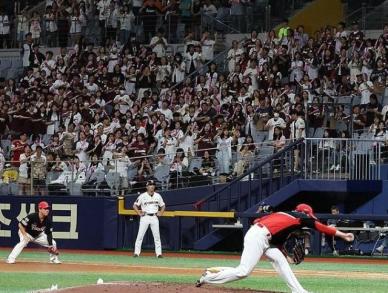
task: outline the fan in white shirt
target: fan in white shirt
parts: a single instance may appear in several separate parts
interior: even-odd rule
[[[173,119],[173,115],[172,111],[168,108],[168,101],[164,100],[162,103],[162,107],[161,108],[156,110],[156,112],[159,112],[165,116],[166,120],[171,121]]]
[[[279,127],[283,129],[286,127],[286,124],[283,118],[279,117],[279,113],[275,112],[273,118],[269,119],[264,128],[268,130],[268,140],[273,140],[274,130],[277,127]]]
[[[87,152],[86,152],[89,146],[89,142],[87,141],[86,136],[84,132],[81,132],[80,135],[80,139],[76,144],[76,154],[80,161],[83,162],[87,162],[89,159]]]
[[[214,57],[214,49],[215,41],[210,39],[209,38],[209,33],[206,31],[205,31],[201,40],[202,50],[202,58],[204,61],[208,61],[213,59]]]
[[[89,81],[85,86],[86,89],[91,93],[95,93],[99,90],[99,86],[94,82],[94,78],[92,75],[89,79]]]
[[[151,47],[153,52],[156,53],[158,58],[165,57],[166,53],[167,44],[167,40],[163,37],[164,33],[164,31],[161,27],[158,31],[156,36],[151,39],[150,43],[150,47]]]
[[[133,102],[127,94],[125,94],[125,91],[121,90],[119,95],[116,95],[113,101],[114,104],[119,104],[119,110],[121,114],[125,114],[126,113],[132,108],[133,104]]]

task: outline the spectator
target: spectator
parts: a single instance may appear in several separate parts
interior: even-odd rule
[[[31,149],[29,145],[25,145],[23,151],[24,152],[20,154],[20,159],[19,157],[20,162],[19,171],[18,181],[19,185],[19,194],[22,195],[26,195],[27,193],[28,188],[31,187],[31,159],[32,153]]]
[[[17,14],[16,19],[17,26],[16,28],[18,45],[19,47],[23,47],[24,39],[25,41],[25,36],[29,31],[29,23],[27,14],[25,10],[26,9],[23,9]]]
[[[229,2],[231,3],[230,14],[232,17],[232,22],[233,26],[237,31],[241,31],[242,33],[243,29],[242,25],[244,22],[244,17],[242,1],[238,0],[230,0]]]
[[[23,67],[26,68],[30,67],[32,62],[32,43],[33,45],[32,35],[31,33],[27,33],[25,36],[25,41],[22,48],[22,55]]]
[[[28,144],[27,139],[27,133],[23,133],[20,135],[20,139],[14,140],[12,143],[11,149],[12,153],[12,165],[18,167],[20,164],[20,155],[24,153],[25,148]]]
[[[58,31],[57,22],[57,13],[52,10],[52,6],[47,6],[46,9],[46,13],[44,16],[46,26],[47,42],[47,46],[50,47],[55,47],[57,43],[57,29]]]
[[[4,149],[0,148],[0,178],[3,178],[3,174],[4,168],[6,164],[4,163],[6,162],[3,150]]]
[[[100,31],[101,39],[101,45],[103,46],[105,45],[106,37],[107,19],[109,15],[110,11],[110,0],[101,0],[97,2],[97,6]]]
[[[144,40],[147,44],[149,42],[156,30],[157,21],[158,19],[158,15],[160,12],[156,6],[156,1],[154,0],[149,0],[145,2],[144,2],[142,7],[140,9],[140,14],[142,15],[144,34]]]
[[[228,174],[230,173],[230,169],[231,149],[232,137],[230,137],[228,129],[224,129],[220,128],[217,133],[214,139],[217,143],[217,158],[220,164],[220,173]]]
[[[204,31],[201,40],[202,50],[201,57],[202,59],[205,63],[213,59],[214,57],[214,49],[215,41],[211,39],[210,38],[209,33],[208,31]]]
[[[200,66],[201,61],[201,56],[197,51],[196,53],[195,48],[192,44],[188,49],[190,51],[185,54],[186,69],[186,73],[189,74],[191,74],[197,70]]]
[[[254,154],[250,148],[251,147],[247,144],[243,144],[239,152],[239,159],[235,164],[233,170],[233,176],[237,176],[237,177],[242,175],[247,167],[248,167],[250,162],[253,158]]]
[[[213,24],[213,19],[217,14],[217,9],[213,3],[212,4],[210,0],[205,0],[201,9],[203,16],[202,24],[205,30],[212,30],[213,28],[214,22]]]
[[[0,8],[0,49],[6,48],[10,48],[11,47],[10,28],[10,21],[9,16],[5,13],[4,12],[2,8]]]
[[[41,32],[40,19],[38,12],[33,12],[30,21],[30,31],[33,43],[36,45],[39,45],[40,43]]]
[[[119,40],[122,45],[126,44],[129,39],[130,35],[133,30],[133,24],[135,20],[135,16],[132,10],[129,5],[124,5],[124,6],[121,10],[119,15],[120,29],[120,35]]]
[[[273,118],[269,119],[267,123],[266,124],[265,128],[268,129],[268,140],[273,140],[274,136],[274,131],[276,127],[283,129],[286,127],[286,122],[282,119],[284,118],[279,117],[279,113],[275,112],[273,114]]]
[[[47,172],[46,168],[47,162],[46,157],[42,154],[43,148],[39,145],[37,146],[36,147],[35,152],[31,157],[31,171],[33,183],[34,191],[36,194],[45,195],[46,193],[45,189],[46,183],[46,172]]]
[[[70,31],[69,29],[71,46],[74,46],[75,44],[79,39],[81,35],[82,27],[86,20],[82,14],[81,16],[79,9],[73,9],[73,11],[71,15],[70,16]]]
[[[185,25],[186,32],[188,30],[186,29],[191,27],[192,17],[192,11],[193,1],[191,0],[181,0],[179,3],[179,9],[181,18],[181,22]]]
[[[150,47],[151,47],[153,52],[156,53],[156,54],[158,58],[165,57],[167,45],[167,41],[164,37],[164,30],[160,28],[161,29],[158,29],[157,35],[152,38],[150,42]]]
[[[121,189],[127,189],[129,185],[128,184],[128,168],[130,164],[130,160],[127,154],[127,149],[124,145],[121,149],[113,153],[113,159],[116,159],[116,162],[112,161],[111,162],[109,167],[110,167],[113,172],[115,172],[119,173],[120,179],[120,185]]]
[[[179,173],[180,174],[187,169],[189,164],[188,159],[185,155],[184,151],[182,148],[178,148],[172,161],[170,168],[170,170],[172,178],[177,177]]]
[[[290,123],[291,134],[290,138],[294,140],[295,139],[304,138],[306,137],[305,128],[305,123],[302,117],[301,118],[301,113],[296,111],[297,110],[293,110],[290,112],[291,118],[291,125]],[[300,150],[295,148],[294,153],[294,171],[299,171],[300,163]]]
[[[281,45],[289,34],[289,30],[290,30],[288,19],[283,19],[282,23],[280,24],[280,28],[278,32],[278,36],[277,36],[280,41]]]

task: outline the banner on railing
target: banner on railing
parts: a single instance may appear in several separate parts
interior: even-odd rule
[[[29,214],[37,211],[37,203],[42,200],[46,200],[52,207],[50,214],[53,224],[53,237],[57,242],[59,248],[92,249],[117,248],[117,200],[112,198],[96,198],[66,197],[49,197],[45,198],[4,196],[0,200],[0,246],[12,246],[19,242],[18,229],[18,225],[19,221]]]

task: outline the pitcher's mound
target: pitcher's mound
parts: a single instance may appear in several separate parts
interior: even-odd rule
[[[230,293],[234,292],[247,293],[272,293],[268,291],[258,291],[238,289],[231,289],[214,286],[204,285],[198,289],[194,285],[184,284],[161,283],[129,282],[118,282],[116,283],[108,283],[96,285],[88,285],[80,287],[75,287],[63,289],[58,290],[53,292],[65,292],[72,293],[76,292],[87,293],[91,292],[96,293],[121,293],[125,292],[138,293],[142,293],[146,292],[153,293],[193,293],[191,292],[204,293],[228,292]]]

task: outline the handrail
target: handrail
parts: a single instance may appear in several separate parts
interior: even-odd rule
[[[231,30],[235,33],[240,34],[242,34],[242,32],[235,28],[227,24],[216,17],[215,17],[211,15],[205,15],[206,17],[211,19],[211,20],[216,22],[222,25]],[[202,13],[201,16],[202,18],[204,15],[204,13]]]
[[[315,216],[320,220],[336,219],[345,220],[353,220],[380,221],[388,221],[388,215],[376,214],[339,214],[333,215],[335,214],[321,213],[315,213]],[[238,218],[258,218],[263,217],[269,214],[264,213],[246,212],[245,212],[235,212],[235,217]]]
[[[283,148],[283,149],[275,154],[272,155],[255,166],[249,169],[242,174],[231,181],[226,185],[220,189],[214,192],[210,195],[205,198],[198,201],[193,205],[197,209],[201,207],[205,202],[211,199],[215,196],[221,192],[222,192],[228,188],[235,183],[239,181],[250,174],[250,173],[254,172],[258,169],[269,163],[274,159],[277,158],[301,143],[304,141],[304,137],[299,139]]]

